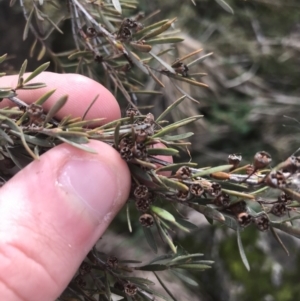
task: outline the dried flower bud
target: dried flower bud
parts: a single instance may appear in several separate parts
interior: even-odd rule
[[[191,171],[189,167],[183,166],[181,167],[176,171],[175,176],[176,177],[179,179],[189,179],[191,175]]]
[[[262,169],[268,166],[272,160],[271,155],[264,151],[262,151],[255,153],[253,165],[255,170]]]
[[[138,199],[140,200],[136,200],[135,204],[138,211],[145,212],[147,212],[150,208],[151,202],[152,204],[151,199]]]
[[[95,28],[93,27],[88,27],[86,32],[86,36],[90,38],[93,37],[95,37],[97,34],[97,32]]]
[[[126,117],[131,117],[140,115],[140,113],[138,109],[131,107],[127,109],[126,112]]]
[[[286,203],[290,203],[292,201],[292,197],[284,192],[283,191],[280,195],[279,197],[278,195],[278,201],[281,202]]]
[[[109,256],[106,261],[106,263],[109,267],[114,268],[116,268],[118,265],[118,259],[114,256]]]
[[[86,262],[82,262],[82,264],[80,266],[79,271],[80,275],[84,276],[84,275],[88,274],[91,270],[91,265]]]
[[[103,62],[103,56],[99,55],[100,54],[95,54],[94,56],[94,60],[95,62],[100,64],[101,63]]]
[[[148,124],[153,125],[155,121],[154,115],[152,113],[148,113],[145,118],[144,121],[146,123],[150,123]]]
[[[122,25],[123,26],[125,26],[132,29],[137,27],[138,26],[138,22],[136,22],[136,20],[128,18],[127,18],[123,20]]]
[[[134,157],[134,156],[130,148],[128,147],[124,147],[120,149],[120,152],[121,158],[127,162],[130,162]]]
[[[236,169],[240,163],[242,159],[242,156],[237,154],[230,154],[228,157],[228,163],[233,165],[233,169]]]
[[[181,62],[178,62],[172,65],[172,66],[175,71],[180,74],[184,77],[187,77],[188,76],[188,72],[189,70],[188,66]]]
[[[132,144],[132,143],[130,139],[126,137],[125,137],[121,139],[119,143],[119,149],[123,148],[124,147],[128,147],[130,146],[131,148]]]
[[[143,129],[134,129],[135,135],[135,139],[136,143],[141,143],[146,141],[148,137],[148,133]]]
[[[83,288],[83,290],[86,286],[86,282],[81,275],[78,275],[75,279],[76,284],[81,288]]]
[[[202,186],[198,183],[194,183],[190,185],[189,189],[192,195],[200,197],[204,192],[204,190]]]
[[[228,207],[230,203],[230,199],[229,195],[223,192],[221,192],[213,201],[216,206],[224,207]]]
[[[245,227],[246,227],[252,222],[253,218],[253,217],[246,212],[242,212],[237,215],[237,219],[240,225],[240,226]]]
[[[266,177],[264,180],[267,185],[274,188],[282,188],[286,187],[286,179],[282,172],[283,171],[277,170],[272,170]]]
[[[30,120],[30,124],[39,124],[41,122],[41,118],[43,113],[43,109],[41,105],[39,105],[32,103],[26,108],[26,112],[28,113]]]
[[[276,216],[281,217],[279,216],[283,216],[286,213],[287,209],[285,204],[283,203],[275,203],[272,207],[270,212]]]
[[[128,283],[124,285],[124,289],[125,293],[129,296],[133,296],[136,295],[137,291],[137,287],[136,285],[131,283]]]
[[[220,194],[221,192],[222,187],[221,186],[219,183],[213,182],[212,181],[211,190],[209,192],[212,196],[216,196]]]
[[[117,38],[123,41],[130,41],[132,37],[132,34],[130,30],[127,26],[122,26],[118,33]]]
[[[228,209],[230,212],[237,216],[239,214],[243,212],[246,212],[247,210],[245,201],[241,201],[236,203],[235,203],[231,205]]]
[[[253,174],[255,170],[253,165],[251,164],[247,166],[246,169],[246,174],[249,175],[253,175]]]
[[[142,185],[138,185],[135,189],[133,194],[136,199],[140,199],[147,198],[149,195],[149,191],[147,187],[148,186]]]
[[[141,159],[145,159],[147,156],[147,150],[146,146],[142,143],[136,143],[132,148],[131,150],[135,158]]]
[[[188,191],[178,191],[176,195],[176,198],[180,201],[187,201],[190,197],[190,192]]]
[[[140,222],[142,226],[147,227],[147,228],[153,226],[154,222],[153,216],[149,214],[145,213],[146,214],[141,215],[139,219],[139,223]]]
[[[255,218],[254,217],[254,222],[257,228],[261,231],[265,231],[269,229],[269,221],[268,217],[264,214],[263,214],[259,216]]]
[[[284,172],[288,172],[292,174],[296,172],[296,171],[300,169],[300,157],[292,156],[290,156],[287,160],[280,164],[280,169]]]

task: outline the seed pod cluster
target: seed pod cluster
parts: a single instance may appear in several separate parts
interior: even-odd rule
[[[135,204],[138,211],[145,212],[147,212],[149,209],[153,201],[153,195],[149,190],[147,186],[143,185],[138,185],[134,190],[133,195],[135,200]]]

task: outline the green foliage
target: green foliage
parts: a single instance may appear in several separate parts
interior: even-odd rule
[[[49,92],[29,106],[17,97],[18,90],[44,87],[44,83],[32,82],[37,75],[48,67],[49,63],[42,64],[26,78],[27,60],[21,65],[17,87],[0,87],[0,97],[9,99],[16,107],[0,109],[1,160],[7,160],[21,169],[20,157],[26,156],[28,161],[35,159],[50,148],[63,142],[88,151],[93,151],[84,145],[90,139],[102,140],[116,148],[131,170],[133,187],[125,213],[119,217],[122,226],[111,225],[119,232],[126,222],[131,233],[140,223],[143,227],[143,236],[154,252],[161,252],[159,236],[168,247],[163,246],[166,253],[144,264],[104,254],[94,247],[60,300],[83,300],[111,300],[112,293],[126,300],[154,300],[154,296],[166,300],[179,300],[160,273],[166,270],[173,273],[187,285],[198,285],[192,277],[210,277],[214,283],[210,293],[219,299],[217,279],[225,279],[225,274],[230,274],[232,282],[244,282],[243,290],[235,294],[235,298],[251,300],[270,295],[276,300],[294,300],[299,291],[289,285],[275,289],[270,277],[274,263],[268,254],[255,246],[260,236],[257,230],[271,232],[284,250],[286,241],[282,242],[277,233],[277,228],[299,239],[298,210],[300,197],[298,190],[299,157],[293,156],[276,166],[270,166],[271,158],[267,152],[257,152],[250,163],[240,167],[235,154],[228,157],[228,164],[217,162],[210,168],[203,158],[198,162],[201,167],[189,160],[172,164],[155,156],[178,156],[182,151],[197,144],[185,141],[195,133],[181,129],[197,121],[198,126],[203,116],[198,114],[198,101],[200,97],[207,105],[199,104],[215,133],[207,126],[206,135],[212,135],[211,146],[222,152],[224,162],[228,154],[243,150],[247,154],[255,154],[253,140],[268,150],[278,150],[279,145],[266,145],[264,138],[270,124],[277,129],[282,123],[265,120],[264,115],[276,115],[270,105],[275,98],[276,110],[295,99],[284,96],[285,89],[297,95],[298,80],[294,79],[298,69],[294,59],[299,46],[294,39],[283,38],[290,25],[296,23],[298,17],[287,9],[288,5],[298,6],[292,1],[285,5],[268,5],[255,1],[251,3],[236,1],[167,1],[157,4],[164,12],[166,19],[157,19],[156,13],[148,12],[149,5],[141,1],[95,1],[69,0],[64,2],[21,0],[19,6],[11,0],[11,4],[20,7],[26,20],[23,33],[23,39],[35,36],[29,55],[39,60],[48,57],[54,65],[54,70],[84,74],[103,83],[120,98],[127,102],[126,116],[119,120],[91,129],[99,120],[66,117],[59,121],[54,116],[67,100],[67,96],[62,97],[47,113],[43,111],[42,105],[54,91]],[[205,251],[217,263],[223,260],[226,270],[221,278],[211,265],[214,261],[201,258],[202,254],[190,254],[190,248],[207,250],[207,246],[198,237],[197,228],[187,217],[191,208],[203,215],[212,226],[205,239],[220,248],[220,257]],[[141,113],[140,94],[153,96],[164,91],[168,84],[175,90],[167,90],[172,103],[166,105],[166,109],[155,116]],[[182,43],[187,52],[179,50],[182,39],[177,30],[178,23],[183,27],[196,28],[195,36],[206,43],[206,48],[214,51],[199,55],[202,47],[198,43],[194,48]],[[152,272],[165,291],[164,296],[153,288],[153,282],[134,274],[139,270]],[[222,230],[226,242],[214,243],[213,238],[220,225],[235,231],[235,237]],[[66,49],[57,51],[50,42],[54,34],[65,37]],[[272,23],[256,14],[278,13],[278,6],[285,23],[279,17]],[[220,84],[204,79],[203,69]],[[0,170],[4,182],[12,175],[5,170]],[[150,79],[154,88],[149,90],[144,86]],[[246,136],[246,144],[233,147]],[[206,92],[207,83],[212,85],[213,93]],[[258,127],[247,121],[252,119],[258,120]],[[190,115],[186,107],[192,107],[195,114]],[[294,274],[284,271],[284,276],[292,278]],[[218,131],[224,124],[228,125],[226,131]],[[145,8],[146,14],[139,13],[139,7]],[[158,143],[164,144],[165,148],[152,146]],[[286,68],[291,76],[284,77]],[[204,276],[199,276],[198,271],[205,271]],[[4,62],[6,56],[1,56],[0,62]],[[181,111],[187,116],[177,115]]]

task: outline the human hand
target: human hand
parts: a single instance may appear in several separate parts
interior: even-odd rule
[[[88,145],[99,153],[93,154],[82,151],[66,144],[59,145],[41,156],[40,160],[31,163],[17,174],[0,189],[0,292],[1,300],[10,301],[40,301],[55,300],[65,288],[89,251],[106,229],[113,218],[128,198],[130,187],[130,174],[126,164],[115,150],[106,144],[98,141],[91,141]],[[94,96],[100,94],[98,100],[88,114],[87,119],[106,117],[107,122],[120,117],[120,110],[116,101],[110,92],[94,81],[81,75],[44,72],[35,79],[36,82],[45,82],[48,87],[36,90],[18,90],[18,97],[28,103],[33,102],[46,92],[53,88],[58,89],[44,105],[46,110],[50,108],[59,97],[65,94],[70,95],[67,104],[62,108],[57,117],[60,118],[71,113],[74,117],[82,116]],[[17,76],[7,76],[0,79],[0,86],[14,86],[17,81]]]

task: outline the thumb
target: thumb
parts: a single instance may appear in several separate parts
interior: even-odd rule
[[[88,145],[99,153],[95,154],[88,153],[65,144],[58,146],[41,156],[40,160],[33,162],[21,171],[2,187],[0,191],[0,293],[1,299],[8,301],[23,300],[38,301],[55,300],[64,289],[89,251],[106,229],[113,218],[125,202],[128,196],[130,188],[130,174],[126,164],[115,150],[106,144],[98,141],[91,141]]]

